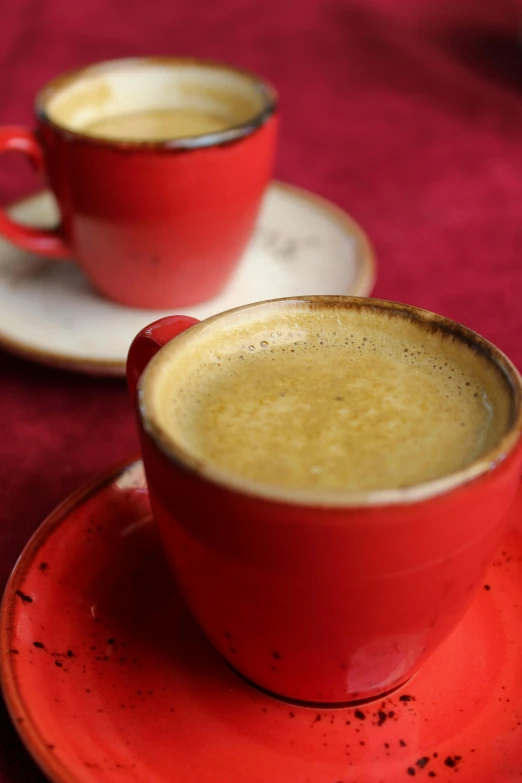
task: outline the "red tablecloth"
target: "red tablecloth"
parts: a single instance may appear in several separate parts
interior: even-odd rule
[[[32,98],[41,85],[59,71],[93,61],[136,54],[194,54],[227,60],[261,72],[275,82],[282,95],[283,120],[277,176],[320,193],[349,210],[368,231],[375,244],[379,263],[377,295],[423,306],[460,320],[496,342],[521,366],[522,352],[519,336],[522,319],[522,49],[515,40],[522,25],[518,2],[477,0],[375,0],[125,0],[0,0],[0,123],[32,123]],[[0,352],[0,589],[27,539],[44,517],[68,492],[138,448],[124,381],[86,378],[33,365]],[[4,708],[0,706],[0,783],[32,783],[43,780],[18,741]],[[4,204],[38,186],[22,162],[8,156],[0,164],[0,199]]]

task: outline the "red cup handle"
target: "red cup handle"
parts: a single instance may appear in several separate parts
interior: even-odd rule
[[[134,339],[130,347],[127,359],[126,370],[127,382],[132,401],[135,401],[138,382],[146,366],[156,353],[167,343],[191,326],[199,322],[192,317],[172,315],[158,320],[143,329]]]
[[[48,257],[59,259],[71,258],[71,252],[64,239],[60,227],[52,230],[33,228],[19,224],[10,218],[4,210],[0,209],[0,232],[10,241],[26,250]],[[17,151],[26,155],[36,170],[42,171],[44,167],[44,160],[42,150],[38,141],[32,132],[22,127],[0,127],[0,153],[8,151]]]

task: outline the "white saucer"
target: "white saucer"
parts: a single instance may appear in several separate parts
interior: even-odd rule
[[[173,308],[169,311],[143,310],[124,307],[102,298],[94,291],[75,264],[44,259],[31,255],[0,238],[0,346],[19,355],[48,365],[101,375],[123,375],[127,351],[135,334],[148,323],[174,311],[201,319],[236,306],[262,300],[295,295],[330,294],[368,295],[375,281],[375,263],[371,244],[359,225],[338,207],[304,190],[276,182],[269,188],[255,234],[231,282],[219,296],[189,308]],[[50,192],[41,192],[12,206],[9,213],[22,223],[38,226],[56,225],[58,212]]]

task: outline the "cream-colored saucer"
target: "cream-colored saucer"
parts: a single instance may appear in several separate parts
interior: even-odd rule
[[[0,346],[25,357],[48,365],[101,375],[123,375],[127,351],[135,334],[148,323],[167,314],[186,314],[201,319],[236,306],[262,300],[295,295],[330,294],[369,295],[375,278],[375,263],[371,244],[362,229],[341,209],[306,191],[276,181],[269,188],[254,236],[232,280],[218,297],[188,308],[173,308],[169,311],[145,310],[123,307],[99,296],[90,286],[77,266],[71,263],[48,260],[28,254],[0,238]],[[49,226],[57,223],[57,208],[50,193],[43,192],[14,204],[9,212],[20,222],[37,226]]]

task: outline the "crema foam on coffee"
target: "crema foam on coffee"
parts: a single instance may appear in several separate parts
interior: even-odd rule
[[[222,131],[234,124],[231,120],[217,114],[192,108],[170,108],[168,109],[152,109],[132,111],[103,117],[89,123],[82,128],[83,132],[93,136],[110,139],[136,141],[157,141],[203,135]]]
[[[155,414],[168,436],[198,459],[218,467],[223,471],[265,484],[289,488],[336,491],[377,490],[406,487],[435,479],[463,469],[495,445],[509,426],[509,404],[502,375],[485,358],[458,339],[436,329],[382,311],[328,308],[259,313],[256,320],[242,325],[237,318],[219,328],[208,327],[195,338],[184,342],[158,365]]]

